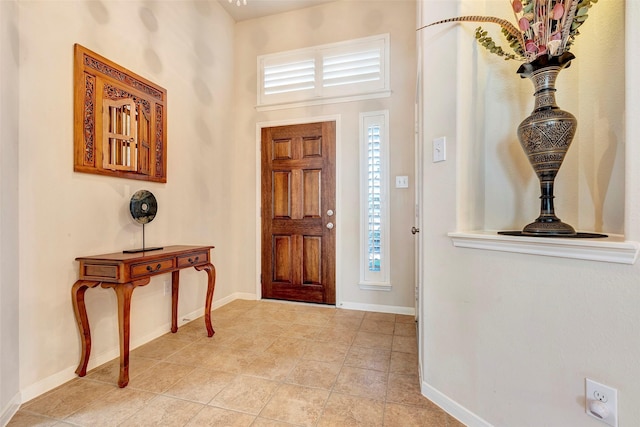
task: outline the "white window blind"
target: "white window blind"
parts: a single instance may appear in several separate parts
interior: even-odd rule
[[[381,51],[377,49],[366,51],[323,57],[323,86],[328,87],[355,84],[374,81],[380,81],[382,77],[381,68]]]
[[[360,287],[364,289],[390,290],[389,233],[388,168],[388,110],[378,112],[364,113],[360,114],[361,192],[361,224],[360,239],[361,243],[360,266]]]
[[[315,64],[313,60],[303,60],[301,61],[278,65],[269,66],[265,66],[264,73],[264,91],[265,95],[269,95],[300,91],[304,91],[315,87]]]
[[[367,183],[366,187],[367,197],[367,204],[366,208],[367,212],[367,270],[370,272],[379,272],[381,269],[381,243],[382,223],[382,210],[381,189],[382,185],[381,176],[382,176],[380,144],[380,124],[372,124],[366,128],[367,178]]]
[[[303,105],[308,105],[389,96],[389,34],[376,36],[268,55],[258,56],[258,109],[281,108]]]

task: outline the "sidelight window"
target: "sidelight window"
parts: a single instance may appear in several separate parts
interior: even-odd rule
[[[360,115],[360,147],[361,158],[360,162],[361,200],[360,208],[361,216],[361,223],[360,240],[361,244],[360,259],[360,287],[366,289],[390,289],[389,236],[388,166],[388,110],[378,112],[364,113]]]

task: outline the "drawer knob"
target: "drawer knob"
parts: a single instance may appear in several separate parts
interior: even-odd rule
[[[153,271],[157,271],[161,268],[161,264],[157,264],[154,270],[154,268],[153,268],[149,265],[146,267],[147,271],[151,272]]]
[[[188,257],[188,262],[192,264],[198,261],[199,260],[199,256],[196,256],[195,259],[189,258]]]

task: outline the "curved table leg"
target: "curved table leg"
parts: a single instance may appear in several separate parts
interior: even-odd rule
[[[214,294],[216,273],[215,272],[215,267],[210,263],[202,265],[193,267],[198,271],[206,270],[208,277],[208,287],[206,296],[204,317],[205,321],[205,325],[208,333],[208,337],[212,337],[215,333],[211,323],[211,310],[213,294]]]
[[[82,377],[85,376],[91,349],[91,338],[89,321],[88,320],[84,296],[87,289],[95,287],[102,282],[97,281],[93,281],[77,280],[72,288],[72,302],[81,340],[81,356],[79,364],[75,372],[78,376]]]
[[[178,329],[177,319],[178,315],[178,305],[179,283],[179,270],[172,272],[172,319],[171,332],[176,333]]]
[[[133,291],[136,287],[146,285],[150,282],[150,278],[148,277],[140,280],[122,284],[103,283],[101,287],[105,288],[112,287],[117,295],[118,307],[119,335],[120,343],[120,370],[118,382],[118,386],[121,388],[125,387],[129,381],[129,355],[130,333],[130,310],[131,298]]]

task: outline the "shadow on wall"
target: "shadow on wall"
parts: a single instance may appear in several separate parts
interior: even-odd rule
[[[201,77],[198,76],[193,79],[192,83],[193,89],[194,87],[194,92],[197,98],[203,105],[210,106],[213,104],[213,96],[207,84]]]
[[[98,0],[99,1],[93,1],[84,3],[88,10],[90,14],[97,23],[102,24],[107,24],[110,20],[109,13],[103,2]]]
[[[606,147],[600,158],[599,164],[598,162],[595,182],[592,180],[588,180],[589,186],[595,209],[595,217],[594,230],[603,230],[605,201],[607,196],[607,191],[611,183],[616,156],[619,146],[624,146],[613,130],[609,129],[609,138],[606,139]],[[619,218],[623,222],[625,218]]]
[[[162,62],[159,55],[154,49],[148,37],[147,44],[144,50],[143,57],[146,64],[154,73],[159,74],[162,72],[163,68]],[[158,21],[154,13],[150,7],[142,6],[139,11],[139,17],[144,27],[151,33],[155,33],[158,31],[159,27]]]
[[[199,59],[200,64],[208,66],[215,66],[215,57],[211,49],[207,43],[203,40],[196,40],[194,48],[196,57]]]
[[[158,28],[158,22],[153,12],[150,8],[146,7],[141,7],[139,12],[139,16],[144,26],[151,32],[157,32]]]

